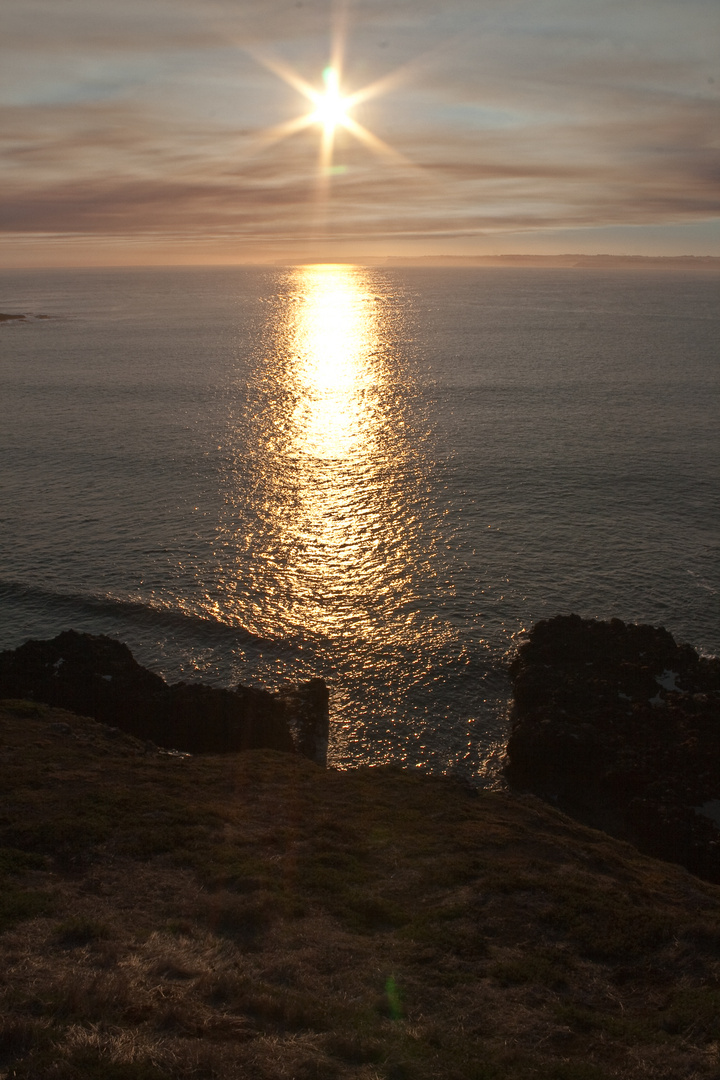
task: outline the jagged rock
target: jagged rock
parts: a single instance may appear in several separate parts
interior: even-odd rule
[[[709,880],[720,881],[720,831],[707,810],[720,798],[720,660],[701,657],[687,645],[678,645],[666,630],[649,626],[586,620],[572,614],[536,623],[510,667],[514,696],[506,775],[513,786],[534,792],[584,822],[635,843],[644,852],[682,864]]]
[[[321,764],[325,764],[327,759],[329,736],[329,698],[328,689],[323,679],[315,678],[293,689],[281,691],[278,695],[286,719],[293,733],[295,744],[299,753]]]
[[[205,753],[210,745],[213,752],[227,752],[266,748],[295,753],[293,738],[278,703],[271,694],[251,690],[244,694],[200,684],[181,683],[170,687],[166,721],[173,747],[193,753]]]
[[[122,714],[127,724],[154,723],[153,717],[162,710],[168,689],[163,679],[144,668],[136,662],[127,646],[104,635],[95,636],[69,630],[50,640],[30,640],[15,650],[0,653],[0,695],[7,697],[12,696],[29,698],[95,718],[105,723],[122,726],[118,718]]]
[[[29,698],[89,716],[159,745],[193,753],[213,753],[264,748],[300,753],[324,764],[327,756],[320,751],[321,740],[311,733],[328,730],[327,689],[323,680],[316,679],[280,696],[259,689],[240,687],[233,691],[195,683],[169,684],[137,663],[126,645],[103,635],[92,635],[69,630],[48,641],[30,640],[17,649],[0,653],[0,697]]]

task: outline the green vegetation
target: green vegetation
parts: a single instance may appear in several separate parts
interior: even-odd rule
[[[720,1075],[720,889],[574,823],[536,800],[495,793],[474,794],[448,781],[386,768],[340,774],[272,751],[198,759],[148,752],[138,741],[64,712],[13,701],[0,710],[0,964],[5,975],[0,993],[0,1076],[5,1080],[236,1080],[696,1080]]]

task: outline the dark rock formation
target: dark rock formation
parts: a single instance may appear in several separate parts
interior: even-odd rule
[[[243,686],[234,691],[183,682],[169,686],[161,677],[138,665],[126,645],[102,635],[96,636],[69,630],[48,641],[30,640],[15,650],[0,653],[0,698],[29,698],[89,716],[159,745],[193,753],[211,753],[267,748],[303,754],[325,764],[328,733],[328,694],[324,681],[317,678],[282,696]]]
[[[315,678],[292,689],[279,692],[278,698],[283,710],[283,714],[291,730],[298,753],[320,764],[325,764],[327,759],[329,732],[329,698],[328,689],[323,679]]]
[[[200,684],[179,683],[169,687],[168,704],[164,714],[166,735],[161,744],[193,753],[241,751],[251,749],[268,748],[289,752],[296,752],[291,732],[273,695],[265,691],[246,688],[244,694]]]
[[[536,623],[509,669],[514,691],[513,722],[508,744],[506,774],[511,785],[536,793],[581,821],[633,842],[645,853],[682,864],[702,877],[720,883],[720,812],[720,660],[700,657],[687,645],[678,645],[666,630],[649,626],[587,620],[574,615]]]

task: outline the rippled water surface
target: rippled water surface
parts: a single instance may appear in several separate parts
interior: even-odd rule
[[[139,660],[173,680],[198,674],[223,686],[240,680],[276,687],[284,681],[319,672],[333,687],[333,761],[340,766],[391,759],[474,775],[492,774],[505,736],[506,663],[521,629],[559,611],[661,623],[703,651],[719,652],[718,570],[718,276],[706,274],[486,269],[447,270],[311,266],[294,268],[0,273],[0,310],[52,316],[1,325],[0,648],[72,626],[127,640]]]

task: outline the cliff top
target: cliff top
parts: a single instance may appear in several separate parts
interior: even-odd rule
[[[112,728],[58,709],[21,701],[0,706],[0,762],[4,779],[0,819],[0,963],[6,976],[0,1010],[0,1074],[10,1078],[149,1080],[199,1077],[338,1080],[590,1080],[717,1077],[720,1027],[720,889],[567,818],[535,798],[472,792],[451,781],[384,768],[344,773],[323,770],[302,757],[266,750],[219,756],[190,757],[159,752]]]

